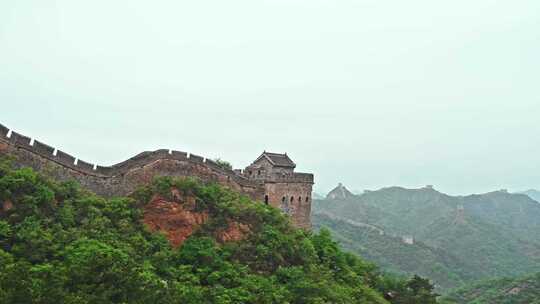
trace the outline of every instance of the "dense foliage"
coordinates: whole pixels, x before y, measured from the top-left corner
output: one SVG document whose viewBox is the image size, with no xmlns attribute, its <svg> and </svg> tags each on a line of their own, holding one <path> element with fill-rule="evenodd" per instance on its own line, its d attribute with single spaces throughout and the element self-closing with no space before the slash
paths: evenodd
<svg viewBox="0 0 540 304">
<path fill-rule="evenodd" d="M 0 303 L 286 303 L 387 303 L 385 297 L 394 303 L 435 303 L 433 287 L 425 280 L 416 276 L 407 281 L 381 276 L 373 265 L 342 251 L 325 230 L 315 234 L 292 228 L 287 219 L 276 209 L 257 203 L 215 184 L 205 185 L 191 179 L 159 178 L 130 198 L 103 199 L 85 191 L 74 182 L 56 183 L 27 168 L 13 170 L 5 160 L 0 165 L 0 203 L 4 208 L 0 212 Z M 174 249 L 162 234 L 149 232 L 141 220 L 143 215 L 141 209 L 153 194 L 169 195 L 172 188 L 196 197 L 197 208 L 208 212 L 211 217 L 180 248 Z M 251 234 L 243 241 L 220 244 L 214 238 L 215 232 L 226 227 L 231 220 L 249 225 Z"/>
<path fill-rule="evenodd" d="M 444 299 L 444 303 L 475 304 L 487 303 L 494 304 L 540 304 L 540 273 L 514 279 L 508 278 L 491 280 L 478 283 L 471 286 L 465 287 L 452 292 Z"/>
</svg>

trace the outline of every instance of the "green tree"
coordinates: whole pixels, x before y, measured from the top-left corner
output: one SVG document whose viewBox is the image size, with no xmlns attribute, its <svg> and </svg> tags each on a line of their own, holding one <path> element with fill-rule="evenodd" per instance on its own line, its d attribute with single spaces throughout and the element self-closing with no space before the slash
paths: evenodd
<svg viewBox="0 0 540 304">
<path fill-rule="evenodd" d="M 9 200 L 14 204 L 12 209 L 0 212 L 0 303 L 273 303 L 388 303 L 383 297 L 383 293 L 391 291 L 401 296 L 398 303 L 423 303 L 432 298 L 429 282 L 420 278 L 388 284 L 375 266 L 342 250 L 325 229 L 318 234 L 295 229 L 280 211 L 215 184 L 205 184 L 193 179 L 158 178 L 150 184 L 140 188 L 131 197 L 104 199 L 86 191 L 73 182 L 57 183 L 29 169 L 10 170 L 4 162 L 0 161 L 0 200 Z M 178 203 L 183 203 L 170 193 L 172 189 L 178 190 L 183 197 L 192 196 L 196 205 L 184 205 L 192 212 L 203 212 L 209 216 L 179 248 L 173 248 L 162 233 L 151 233 L 144 224 L 142 210 L 153 195 L 159 194 Z M 216 240 L 219 232 L 226 230 L 233 221 L 249 228 L 241 241 L 223 243 Z"/>
<path fill-rule="evenodd" d="M 227 161 L 223 160 L 219 158 L 215 159 L 214 158 L 214 163 L 215 161 L 217 165 L 226 170 L 232 170 L 233 168 L 231 163 Z"/>
</svg>

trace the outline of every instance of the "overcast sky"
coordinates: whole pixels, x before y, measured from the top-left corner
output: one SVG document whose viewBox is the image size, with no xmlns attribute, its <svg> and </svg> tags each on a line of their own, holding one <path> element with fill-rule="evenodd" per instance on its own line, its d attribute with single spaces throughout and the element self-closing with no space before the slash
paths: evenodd
<svg viewBox="0 0 540 304">
<path fill-rule="evenodd" d="M 340 182 L 357 191 L 395 185 L 418 187 L 432 183 L 436 189 L 453 194 L 481 193 L 506 187 L 512 191 L 540 187 L 540 0 L 457 0 L 449 1 L 327 0 L 134 1 L 21 0 L 0 2 L 0 123 L 88 161 L 109 166 L 144 150 L 167 148 L 181 150 L 212 158 L 228 159 L 236 167 L 245 167 L 263 151 L 287 152 L 302 171 L 316 173 L 316 191 L 325 193 Z"/>
</svg>

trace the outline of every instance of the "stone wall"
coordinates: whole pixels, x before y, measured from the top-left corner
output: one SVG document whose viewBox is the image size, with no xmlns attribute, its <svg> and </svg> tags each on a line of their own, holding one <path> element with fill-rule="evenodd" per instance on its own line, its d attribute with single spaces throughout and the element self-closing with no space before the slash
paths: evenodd
<svg viewBox="0 0 540 304">
<path fill-rule="evenodd" d="M 254 182 L 233 172 L 220 167 L 214 162 L 200 156 L 180 151 L 159 150 L 141 153 L 125 161 L 112 166 L 101 166 L 84 161 L 36 140 L 32 142 L 30 138 L 12 131 L 8 138 L 8 128 L 0 124 L 0 154 L 8 154 L 16 157 L 16 166 L 23 167 L 31 167 L 52 177 L 59 180 L 76 180 L 84 187 L 96 193 L 107 197 L 128 195 L 139 186 L 150 182 L 154 176 L 196 177 L 207 182 L 216 182 L 247 195 L 253 199 L 261 201 L 264 197 L 264 186 L 260 183 Z"/>
<path fill-rule="evenodd" d="M 79 159 L 71 155 L 41 142 L 12 131 L 8 134 L 9 129 L 0 124 L 0 155 L 9 154 L 16 158 L 16 165 L 20 167 L 29 167 L 46 174 L 57 180 L 76 180 L 84 187 L 99 195 L 107 197 L 124 196 L 133 192 L 137 187 L 148 183 L 156 176 L 196 177 L 206 182 L 217 182 L 261 202 L 268 196 L 268 203 L 275 207 L 280 208 L 290 215 L 294 224 L 303 228 L 310 228 L 311 196 L 311 190 L 313 182 L 313 175 L 300 173 L 285 176 L 275 175 L 266 177 L 265 181 L 250 179 L 241 173 L 230 170 L 224 169 L 213 161 L 200 156 L 180 151 L 160 150 L 143 152 L 123 162 L 110 166 L 102 166 Z M 287 204 L 282 204 L 282 197 L 286 197 Z"/>
<path fill-rule="evenodd" d="M 311 212 L 311 205 L 312 183 L 287 183 L 279 182 L 275 183 L 271 182 L 267 182 L 265 185 L 265 192 L 268 197 L 268 203 L 273 206 L 280 209 L 291 217 L 292 221 L 296 226 L 307 229 L 311 228 L 311 222 L 310 218 Z"/>
</svg>

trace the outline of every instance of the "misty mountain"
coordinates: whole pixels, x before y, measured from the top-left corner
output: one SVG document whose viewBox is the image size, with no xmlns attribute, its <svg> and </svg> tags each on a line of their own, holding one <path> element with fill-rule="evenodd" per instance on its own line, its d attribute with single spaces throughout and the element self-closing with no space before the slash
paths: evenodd
<svg viewBox="0 0 540 304">
<path fill-rule="evenodd" d="M 381 264 L 386 270 L 407 273 L 418 273 L 430 277 L 443 288 L 453 287 L 465 282 L 492 277 L 513 276 L 540 271 L 540 204 L 523 194 L 512 194 L 505 191 L 498 191 L 480 195 L 452 196 L 441 193 L 429 186 L 421 189 L 407 189 L 399 187 L 393 187 L 372 191 L 342 199 L 328 199 L 315 201 L 313 207 L 313 222 L 315 227 L 325 226 L 332 230 L 349 250 L 363 254 L 366 258 Z M 366 237 L 360 226 L 352 227 L 348 221 L 373 226 L 384 231 L 384 235 Z M 419 246 L 404 246 L 393 244 L 405 236 L 412 236 Z M 450 275 L 449 280 L 430 272 L 429 265 L 441 269 Z M 427 262 L 408 263 L 422 256 Z M 393 258 L 397 254 L 410 258 Z"/>
<path fill-rule="evenodd" d="M 516 278 L 507 278 L 490 280 L 474 284 L 452 292 L 443 299 L 442 303 L 453 303 L 464 304 L 468 303 L 513 304 L 529 304 L 540 303 L 540 273 Z"/>
<path fill-rule="evenodd" d="M 317 192 L 313 192 L 312 194 L 312 198 L 315 200 L 318 200 L 325 199 L 325 196 Z"/>
<path fill-rule="evenodd" d="M 344 186 L 340 183 L 339 182 L 338 186 L 329 192 L 326 197 L 328 199 L 346 199 L 351 198 L 355 195 L 351 192 Z"/>
<path fill-rule="evenodd" d="M 528 196 L 532 199 L 538 202 L 540 202 L 540 191 L 533 189 L 531 189 L 526 191 L 520 192 L 518 193 L 523 194 L 524 194 Z"/>
<path fill-rule="evenodd" d="M 465 267 L 461 257 L 455 256 L 443 250 L 429 246 L 421 242 L 417 241 L 411 244 L 405 243 L 402 237 L 383 233 L 378 229 L 356 223 L 323 213 L 314 213 L 312 217 L 315 230 L 325 227 L 331 230 L 334 237 L 344 249 L 358 254 L 364 258 L 375 263 L 386 271 L 405 276 L 415 274 L 430 278 L 436 283 L 439 290 L 443 290 L 460 286 L 465 282 L 478 279 L 473 271 Z"/>
</svg>

